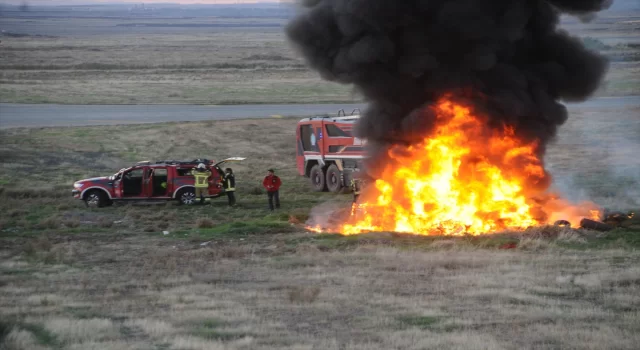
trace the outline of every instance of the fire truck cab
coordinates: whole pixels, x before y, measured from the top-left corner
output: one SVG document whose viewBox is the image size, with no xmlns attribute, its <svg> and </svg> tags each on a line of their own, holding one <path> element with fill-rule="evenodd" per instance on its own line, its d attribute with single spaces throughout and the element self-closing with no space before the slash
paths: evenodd
<svg viewBox="0 0 640 350">
<path fill-rule="evenodd" d="M 297 168 L 299 175 L 309 177 L 313 189 L 319 192 L 323 191 L 340 192 L 344 187 L 348 188 L 354 172 L 362 170 L 362 162 L 365 157 L 364 145 L 366 141 L 353 136 L 352 131 L 355 124 L 360 116 L 360 111 L 356 108 L 349 116 L 341 109 L 336 116 L 319 116 L 302 119 L 297 125 L 296 135 L 297 143 Z"/>
</svg>

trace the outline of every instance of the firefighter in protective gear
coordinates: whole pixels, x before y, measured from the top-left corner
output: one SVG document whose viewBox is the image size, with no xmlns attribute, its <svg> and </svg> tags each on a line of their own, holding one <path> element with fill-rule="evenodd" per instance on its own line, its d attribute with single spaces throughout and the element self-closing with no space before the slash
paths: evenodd
<svg viewBox="0 0 640 350">
<path fill-rule="evenodd" d="M 362 180 L 360 179 L 356 178 L 352 179 L 350 184 L 353 195 L 353 203 L 356 203 L 359 197 L 362 187 Z"/>
<path fill-rule="evenodd" d="M 225 170 L 224 183 L 224 189 L 228 199 L 228 203 L 231 207 L 235 206 L 236 202 L 235 195 L 235 178 L 233 172 L 231 168 L 226 168 Z"/>
<path fill-rule="evenodd" d="M 205 199 L 205 195 L 207 195 L 209 185 L 208 180 L 212 173 L 206 168 L 205 164 L 201 163 L 197 167 L 197 168 L 192 170 L 191 173 L 195 178 L 195 192 L 196 198 L 201 198 L 201 204 L 204 204 Z"/>
<path fill-rule="evenodd" d="M 356 203 L 360 195 L 362 190 L 366 183 L 365 182 L 365 175 L 358 171 L 356 171 L 355 173 L 354 171 L 352 178 L 350 182 L 350 187 L 352 191 L 353 195 L 353 203 Z"/>
<path fill-rule="evenodd" d="M 353 199 L 351 209 L 351 215 L 354 216 L 358 207 L 357 203 L 365 182 L 360 173 L 354 173 L 354 174 L 350 182 L 350 187 L 352 191 L 353 195 Z"/>
</svg>

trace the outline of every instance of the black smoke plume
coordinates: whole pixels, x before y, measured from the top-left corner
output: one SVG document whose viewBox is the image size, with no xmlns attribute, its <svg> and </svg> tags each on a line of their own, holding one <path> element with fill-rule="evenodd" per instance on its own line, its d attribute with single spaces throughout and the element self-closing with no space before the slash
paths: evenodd
<svg viewBox="0 0 640 350">
<path fill-rule="evenodd" d="M 540 140 L 542 156 L 546 144 L 555 134 L 558 127 L 567 120 L 567 110 L 558 100 L 573 101 L 584 100 L 596 90 L 607 68 L 607 62 L 604 57 L 585 48 L 580 41 L 558 28 L 559 16 L 563 13 L 586 17 L 609 6 L 612 1 L 600 0 L 300 0 L 301 12 L 286 27 L 287 36 L 313 69 L 317 70 L 324 79 L 354 85 L 362 92 L 369 104 L 356 130 L 357 135 L 367 138 L 375 155 L 376 149 L 384 149 L 390 144 L 415 141 L 430 130 L 432 118 L 424 107 L 445 94 L 451 94 L 463 103 L 470 103 L 489 117 L 491 125 L 511 125 L 522 138 Z"/>
</svg>

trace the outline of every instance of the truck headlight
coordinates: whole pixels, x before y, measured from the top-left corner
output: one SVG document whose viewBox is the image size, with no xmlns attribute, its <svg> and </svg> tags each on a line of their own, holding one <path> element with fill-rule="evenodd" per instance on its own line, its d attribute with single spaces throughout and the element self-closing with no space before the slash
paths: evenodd
<svg viewBox="0 0 640 350">
<path fill-rule="evenodd" d="M 82 187 L 84 185 L 80 183 L 74 183 L 74 188 L 78 189 Z"/>
</svg>

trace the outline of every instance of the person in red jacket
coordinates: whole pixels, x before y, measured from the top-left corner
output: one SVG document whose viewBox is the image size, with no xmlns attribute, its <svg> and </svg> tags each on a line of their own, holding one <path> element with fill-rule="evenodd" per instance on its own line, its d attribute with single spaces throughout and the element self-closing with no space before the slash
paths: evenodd
<svg viewBox="0 0 640 350">
<path fill-rule="evenodd" d="M 278 209 L 280 208 L 279 189 L 281 185 L 281 181 L 279 177 L 275 175 L 273 168 L 268 170 L 268 175 L 264 178 L 263 183 L 264 188 L 267 190 L 269 206 L 269 208 L 272 212 L 274 209 L 274 204 L 273 202 L 275 198 L 275 208 Z"/>
</svg>

